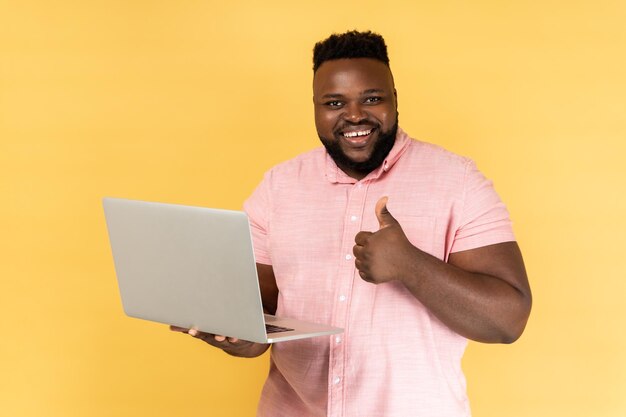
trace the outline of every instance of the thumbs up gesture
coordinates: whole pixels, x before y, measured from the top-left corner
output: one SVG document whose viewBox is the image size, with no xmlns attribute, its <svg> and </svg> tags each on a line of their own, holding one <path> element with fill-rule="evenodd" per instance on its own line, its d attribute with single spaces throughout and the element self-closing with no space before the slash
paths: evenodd
<svg viewBox="0 0 626 417">
<path fill-rule="evenodd" d="M 374 208 L 379 224 L 379 230 L 375 232 L 360 231 L 356 236 L 353 251 L 355 258 L 355 264 L 362 279 L 376 284 L 395 280 L 401 280 L 411 257 L 417 249 L 408 240 L 399 223 L 386 208 L 388 197 L 381 197 Z"/>
</svg>

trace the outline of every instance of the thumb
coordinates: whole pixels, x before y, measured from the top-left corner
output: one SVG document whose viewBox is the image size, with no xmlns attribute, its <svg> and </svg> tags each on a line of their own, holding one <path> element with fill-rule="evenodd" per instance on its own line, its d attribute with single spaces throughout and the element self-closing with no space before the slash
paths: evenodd
<svg viewBox="0 0 626 417">
<path fill-rule="evenodd" d="M 375 213 L 377 218 L 379 222 L 379 229 L 382 229 L 392 225 L 398 224 L 397 220 L 394 218 L 388 210 L 386 205 L 389 198 L 385 196 L 379 199 L 375 207 Z"/>
</svg>

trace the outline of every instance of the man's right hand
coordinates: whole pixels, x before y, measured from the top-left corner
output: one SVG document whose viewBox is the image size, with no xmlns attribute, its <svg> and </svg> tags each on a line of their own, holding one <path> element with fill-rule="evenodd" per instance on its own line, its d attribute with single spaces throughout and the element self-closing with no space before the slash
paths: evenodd
<svg viewBox="0 0 626 417">
<path fill-rule="evenodd" d="M 270 344 L 264 344 L 246 341 L 235 338 L 201 332 L 195 329 L 188 329 L 175 326 L 170 326 L 170 330 L 173 331 L 188 334 L 193 337 L 201 340 L 213 346 L 221 349 L 225 352 L 233 356 L 242 357 L 256 357 L 261 355 L 269 348 Z"/>
</svg>

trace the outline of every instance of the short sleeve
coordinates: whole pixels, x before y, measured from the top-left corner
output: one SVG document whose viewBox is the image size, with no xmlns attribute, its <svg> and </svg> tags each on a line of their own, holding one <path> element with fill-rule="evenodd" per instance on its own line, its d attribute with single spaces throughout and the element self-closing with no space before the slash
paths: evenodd
<svg viewBox="0 0 626 417">
<path fill-rule="evenodd" d="M 466 165 L 462 209 L 451 252 L 457 252 L 509 241 L 515 241 L 513 230 L 508 210 L 494 189 L 492 181 L 485 178 L 472 161 L 468 161 Z"/>
<path fill-rule="evenodd" d="M 269 228 L 271 207 L 270 203 L 269 192 L 270 174 L 266 173 L 264 178 L 251 195 L 244 203 L 244 209 L 249 219 L 256 262 L 262 264 L 271 265 L 272 263 L 269 251 Z"/>
</svg>

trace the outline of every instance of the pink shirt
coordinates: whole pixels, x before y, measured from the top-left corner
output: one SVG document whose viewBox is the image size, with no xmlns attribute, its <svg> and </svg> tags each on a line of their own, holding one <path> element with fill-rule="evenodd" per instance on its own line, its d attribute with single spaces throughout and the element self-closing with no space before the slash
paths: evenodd
<svg viewBox="0 0 626 417">
<path fill-rule="evenodd" d="M 337 326 L 346 329 L 341 335 L 281 343 L 272 346 L 270 372 L 263 390 L 258 410 L 258 416 L 399 416 L 457 417 L 470 415 L 461 361 L 467 340 L 447 328 L 398 282 L 376 285 L 363 281 L 356 272 L 352 251 L 355 236 L 360 230 L 375 231 L 379 227 L 373 208 L 380 197 L 389 196 L 388 209 L 399 222 L 410 241 L 420 249 L 446 261 L 451 252 L 515 240 L 507 211 L 492 187 L 471 161 L 433 145 L 413 140 L 399 129 L 396 142 L 384 164 L 359 182 L 341 172 L 322 147 L 306 153 L 271 169 L 244 206 L 251 220 L 257 262 L 272 265 L 279 289 L 278 314 Z"/>
</svg>

